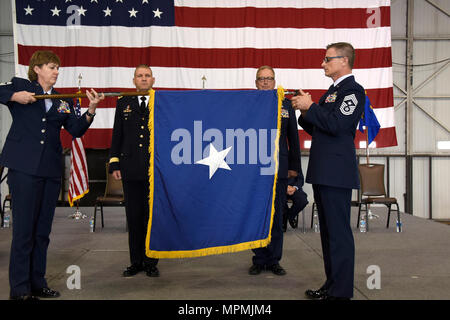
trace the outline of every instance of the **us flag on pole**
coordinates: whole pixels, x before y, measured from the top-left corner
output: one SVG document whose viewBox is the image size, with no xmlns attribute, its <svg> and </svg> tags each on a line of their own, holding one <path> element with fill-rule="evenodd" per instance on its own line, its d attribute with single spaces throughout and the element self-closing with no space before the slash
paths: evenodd
<svg viewBox="0 0 450 320">
<path fill-rule="evenodd" d="M 270 0 L 94 0 L 15 0 L 13 9 L 15 13 L 14 30 L 17 58 L 17 75 L 26 77 L 29 60 L 33 52 L 39 49 L 53 50 L 61 59 L 62 67 L 56 87 L 62 92 L 75 92 L 74 80 L 79 73 L 83 74 L 85 87 L 94 88 L 99 92 L 135 90 L 132 80 L 135 66 L 144 63 L 150 65 L 156 78 L 155 89 L 202 89 L 204 83 L 206 89 L 255 89 L 255 76 L 257 68 L 262 65 L 270 65 L 275 69 L 277 84 L 289 90 L 302 89 L 311 93 L 313 100 L 317 102 L 333 81 L 324 75 L 321 65 L 328 44 L 336 42 L 350 42 L 357 52 L 353 73 L 357 82 L 365 88 L 381 126 L 380 131 L 375 140 L 377 147 L 397 146 L 393 97 L 391 39 L 390 0 Z M 111 139 L 116 99 L 107 99 L 97 110 L 96 120 L 84 136 L 85 148 L 109 148 Z M 308 148 L 311 137 L 299 126 L 299 134 L 302 148 Z M 63 145 L 70 146 L 71 136 L 62 130 Z M 357 148 L 366 137 L 357 130 L 355 142 Z"/>
<path fill-rule="evenodd" d="M 84 148 L 82 138 L 72 138 L 71 161 L 71 165 L 70 174 L 68 195 L 68 199 L 70 206 L 73 206 L 73 202 L 80 199 L 89 192 L 88 170 L 87 165 L 86 157 Z M 76 99 L 75 109 L 75 113 L 77 117 L 81 117 L 80 106 L 80 99 Z"/>
</svg>

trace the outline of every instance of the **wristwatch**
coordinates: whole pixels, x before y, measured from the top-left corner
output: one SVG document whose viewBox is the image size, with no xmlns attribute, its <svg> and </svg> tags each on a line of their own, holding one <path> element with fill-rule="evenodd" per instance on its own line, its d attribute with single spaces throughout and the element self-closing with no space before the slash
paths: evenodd
<svg viewBox="0 0 450 320">
<path fill-rule="evenodd" d="M 86 112 L 87 116 L 88 116 L 92 118 L 97 114 L 95 113 L 93 113 L 93 114 L 88 111 Z"/>
</svg>

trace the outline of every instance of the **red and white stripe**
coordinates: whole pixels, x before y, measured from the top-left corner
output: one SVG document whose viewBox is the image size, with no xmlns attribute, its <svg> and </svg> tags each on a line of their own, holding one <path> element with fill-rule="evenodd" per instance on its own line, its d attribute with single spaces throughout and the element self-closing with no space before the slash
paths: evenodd
<svg viewBox="0 0 450 320">
<path fill-rule="evenodd" d="M 74 30 L 64 27 L 33 26 L 16 24 L 15 33 L 18 50 L 18 74 L 26 78 L 28 61 L 36 49 L 49 49 L 58 54 L 62 62 L 57 87 L 61 92 L 77 92 L 76 81 L 79 73 L 83 74 L 83 86 L 101 91 L 122 91 L 134 89 L 132 79 L 135 66 L 142 63 L 151 65 L 156 78 L 155 89 L 176 90 L 199 89 L 203 87 L 202 76 L 206 77 L 205 88 L 210 89 L 255 89 L 255 70 L 262 65 L 271 65 L 276 71 L 277 84 L 287 89 L 302 89 L 311 93 L 316 102 L 331 84 L 320 66 L 328 44 L 343 41 L 352 43 L 356 50 L 356 59 L 353 72 L 356 79 L 366 90 L 381 126 L 380 132 L 375 140 L 377 147 L 396 146 L 395 117 L 393 105 L 393 90 L 390 17 L 390 0 L 341 0 L 337 1 L 323 0 L 273 0 L 230 0 L 226 1 L 204 0 L 175 0 L 175 27 L 165 27 L 155 26 L 144 28 L 82 26 Z M 96 118 L 84 138 L 86 148 L 108 148 L 110 145 L 116 99 L 106 99 L 98 109 Z M 300 128 L 299 133 L 303 148 L 310 137 Z M 67 147 L 72 137 L 63 131 L 62 138 Z M 356 145 L 366 137 L 357 132 Z"/>
<path fill-rule="evenodd" d="M 73 202 L 83 197 L 87 193 L 89 192 L 88 171 L 86 157 L 84 148 L 82 138 L 76 138 L 72 140 L 71 161 L 70 177 L 69 182 L 68 199 L 71 206 L 73 205 Z"/>
</svg>

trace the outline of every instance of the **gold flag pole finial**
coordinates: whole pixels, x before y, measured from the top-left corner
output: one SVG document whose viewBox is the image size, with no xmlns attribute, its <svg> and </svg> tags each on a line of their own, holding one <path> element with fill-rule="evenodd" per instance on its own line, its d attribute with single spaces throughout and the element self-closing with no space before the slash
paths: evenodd
<svg viewBox="0 0 450 320">
<path fill-rule="evenodd" d="M 78 76 L 78 91 L 81 92 L 81 84 L 82 76 L 81 72 Z"/>
<path fill-rule="evenodd" d="M 203 85 L 202 83 L 202 88 L 205 89 L 205 84 L 207 79 L 205 75 L 203 75 L 201 79 L 202 79 Z"/>
</svg>

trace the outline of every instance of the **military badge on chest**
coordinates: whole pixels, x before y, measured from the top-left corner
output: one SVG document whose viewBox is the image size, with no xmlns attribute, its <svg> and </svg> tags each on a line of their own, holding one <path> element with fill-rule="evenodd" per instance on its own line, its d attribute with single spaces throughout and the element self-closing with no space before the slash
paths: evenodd
<svg viewBox="0 0 450 320">
<path fill-rule="evenodd" d="M 345 97 L 340 107 L 341 114 L 348 115 L 354 114 L 353 113 L 358 103 L 358 100 L 357 100 L 355 95 L 353 94 L 345 96 Z"/>
<path fill-rule="evenodd" d="M 60 100 L 60 103 L 57 109 L 58 113 L 70 113 L 70 107 L 68 103 L 66 101 Z"/>
<path fill-rule="evenodd" d="M 130 105 L 127 105 L 125 109 L 123 111 L 124 120 L 127 120 L 129 115 L 132 111 L 130 107 Z"/>
<path fill-rule="evenodd" d="M 325 103 L 332 103 L 336 101 L 337 96 L 337 92 L 335 92 L 333 93 L 328 95 L 325 100 Z"/>
<path fill-rule="evenodd" d="M 282 118 L 289 118 L 289 111 L 285 109 L 283 109 L 282 108 L 281 113 Z"/>
</svg>

